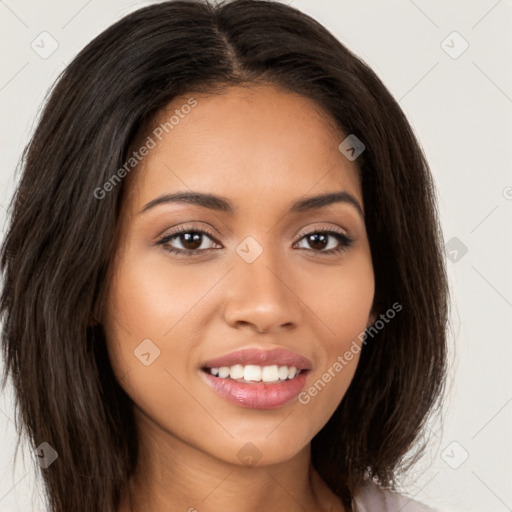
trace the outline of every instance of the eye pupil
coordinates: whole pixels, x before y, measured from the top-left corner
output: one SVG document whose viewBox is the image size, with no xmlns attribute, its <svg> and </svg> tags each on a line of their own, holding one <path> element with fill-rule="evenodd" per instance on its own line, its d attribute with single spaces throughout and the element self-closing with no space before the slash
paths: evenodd
<svg viewBox="0 0 512 512">
<path fill-rule="evenodd" d="M 319 233 L 315 233 L 308 236 L 308 242 L 312 248 L 319 249 L 324 249 L 327 244 L 327 238 L 325 234 Z M 321 240 L 319 244 L 319 242 L 320 238 Z"/>
<path fill-rule="evenodd" d="M 215 242 L 214 236 L 200 230 L 196 230 L 184 229 L 164 237 L 157 243 L 163 245 L 169 253 L 180 255 L 187 255 L 191 256 L 200 253 L 208 253 L 212 248 L 201 248 L 204 237 L 208 238 Z M 316 231 L 302 236 L 301 241 L 306 240 L 311 250 L 319 254 L 331 254 L 338 253 L 349 247 L 353 241 L 348 237 L 337 232 L 331 231 Z M 330 237 L 338 241 L 338 246 L 329 250 L 324 250 L 329 244 Z M 173 247 L 172 240 L 179 241 L 181 248 L 177 248 Z"/>
<path fill-rule="evenodd" d="M 187 233 L 180 234 L 181 241 L 184 248 L 192 251 L 198 249 L 201 245 L 201 240 L 202 234 L 195 232 L 191 232 Z M 192 246 L 191 248 L 190 243 Z"/>
</svg>

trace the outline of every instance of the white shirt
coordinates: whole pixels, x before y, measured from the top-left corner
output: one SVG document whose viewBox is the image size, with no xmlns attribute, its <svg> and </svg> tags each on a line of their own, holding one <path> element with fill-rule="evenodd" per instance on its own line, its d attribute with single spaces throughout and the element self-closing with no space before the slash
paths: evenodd
<svg viewBox="0 0 512 512">
<path fill-rule="evenodd" d="M 368 482 L 354 498 L 352 507 L 355 512 L 436 512 L 435 510 L 407 497 L 381 488 L 375 484 Z"/>
</svg>

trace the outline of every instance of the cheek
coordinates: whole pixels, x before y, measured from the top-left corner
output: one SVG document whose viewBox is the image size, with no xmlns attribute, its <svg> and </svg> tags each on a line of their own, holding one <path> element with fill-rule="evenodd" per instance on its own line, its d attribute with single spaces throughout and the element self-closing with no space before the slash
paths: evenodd
<svg viewBox="0 0 512 512">
<path fill-rule="evenodd" d="M 308 305 L 320 320 L 319 341 L 322 348 L 322 357 L 298 400 L 302 406 L 298 412 L 305 421 L 308 417 L 315 419 L 310 431 L 314 436 L 329 419 L 343 398 L 353 378 L 359 361 L 363 336 L 368 323 L 374 296 L 374 275 L 369 252 L 364 257 L 352 259 L 346 266 L 339 268 L 337 272 L 317 273 L 315 282 L 319 285 L 310 289 L 307 296 L 309 297 Z"/>
<path fill-rule="evenodd" d="M 224 273 L 212 271 L 212 267 L 196 265 L 193 276 L 184 265 L 171 265 L 163 255 L 155 251 L 144 257 L 128 250 L 123 257 L 117 260 L 117 267 L 111 286 L 103 322 L 110 361 L 116 376 L 124 390 L 147 415 L 154 418 L 170 418 L 174 416 L 173 412 L 183 410 L 192 412 L 194 403 L 187 392 L 189 381 L 196 371 L 197 351 L 204 336 L 202 319 L 211 318 L 212 310 L 201 314 L 202 300 Z M 181 417 L 180 424 L 185 426 L 186 418 Z M 201 416 L 200 407 L 196 412 Z"/>
<path fill-rule="evenodd" d="M 308 274 L 302 276 L 300 282 L 299 296 L 304 297 L 308 307 L 316 318 L 320 329 L 317 333 L 325 351 L 332 357 L 345 351 L 347 346 L 366 329 L 369 319 L 374 297 L 375 288 L 373 268 L 369 249 L 364 247 L 337 267 L 327 266 L 323 268 L 319 266 Z"/>
<path fill-rule="evenodd" d="M 185 371 L 190 368 L 189 363 L 200 345 L 201 333 L 204 328 L 202 321 L 211 317 L 212 310 L 208 315 L 200 315 L 202 303 L 208 293 L 222 277 L 225 272 L 207 265 L 196 265 L 192 271 L 185 265 L 173 264 L 168 261 L 164 250 L 143 254 L 137 249 L 127 251 L 124 257 L 117 262 L 117 271 L 113 280 L 108 300 L 105 322 L 113 359 L 122 360 L 125 366 L 132 367 L 137 361 L 133 352 L 137 353 L 139 345 L 145 340 L 151 340 L 160 352 L 158 362 L 168 368 L 180 366 Z"/>
<path fill-rule="evenodd" d="M 194 323 L 188 314 L 194 305 L 205 292 L 205 281 L 187 279 L 187 272 L 174 271 L 171 275 L 164 275 L 167 269 L 153 265 L 145 265 L 135 258 L 119 263 L 117 276 L 112 283 L 104 324 L 109 358 L 118 382 L 135 405 L 135 414 L 150 418 L 164 430 L 182 432 L 181 436 L 192 442 L 187 433 L 199 433 L 208 440 L 208 431 L 216 426 L 204 418 L 204 412 L 192 398 L 188 390 L 194 350 L 194 343 L 189 343 L 192 335 L 182 336 L 184 328 Z M 182 342 L 185 337 L 188 343 Z"/>
<path fill-rule="evenodd" d="M 177 324 L 192 310 L 194 306 L 208 290 L 211 283 L 215 283 L 215 276 L 210 269 L 195 268 L 193 279 L 187 267 L 169 263 L 160 253 L 157 257 L 148 257 L 144 258 L 128 257 L 119 266 L 118 276 L 112 288 L 113 294 L 110 304 L 110 310 L 117 315 L 119 320 L 123 325 L 130 326 L 132 331 L 139 335 L 148 336 L 152 334 L 159 338 L 169 335 Z"/>
</svg>

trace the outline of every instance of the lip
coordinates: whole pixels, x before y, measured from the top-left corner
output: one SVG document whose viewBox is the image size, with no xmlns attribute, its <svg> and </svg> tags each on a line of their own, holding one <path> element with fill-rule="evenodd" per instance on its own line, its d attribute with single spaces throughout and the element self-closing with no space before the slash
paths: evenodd
<svg viewBox="0 0 512 512">
<path fill-rule="evenodd" d="M 258 382 L 250 384 L 226 378 L 220 378 L 212 375 L 204 371 L 200 372 L 207 383 L 212 389 L 229 402 L 238 406 L 253 409 L 275 409 L 283 406 L 287 404 L 297 397 L 306 384 L 306 380 L 310 372 L 306 370 L 302 372 L 297 376 L 292 379 L 276 383 L 268 383 Z"/>
<path fill-rule="evenodd" d="M 280 348 L 270 349 L 247 348 L 232 352 L 204 362 L 201 368 L 202 377 L 214 391 L 229 402 L 238 406 L 253 409 L 276 409 L 289 403 L 299 394 L 306 384 L 306 380 L 313 366 L 312 362 L 307 358 L 289 350 Z M 292 379 L 270 383 L 257 382 L 251 383 L 241 382 L 228 378 L 220 378 L 204 370 L 208 368 L 219 368 L 225 366 L 232 366 L 236 364 L 246 365 L 271 366 L 275 365 L 282 366 L 295 367 L 302 372 Z"/>
<path fill-rule="evenodd" d="M 312 363 L 309 359 L 294 352 L 284 349 L 277 349 L 265 350 L 253 348 L 248 348 L 232 352 L 207 361 L 203 363 L 202 368 L 219 368 L 225 366 L 231 366 L 236 364 L 247 365 L 270 366 L 274 365 L 283 366 L 293 366 L 300 370 L 312 370 Z"/>
</svg>

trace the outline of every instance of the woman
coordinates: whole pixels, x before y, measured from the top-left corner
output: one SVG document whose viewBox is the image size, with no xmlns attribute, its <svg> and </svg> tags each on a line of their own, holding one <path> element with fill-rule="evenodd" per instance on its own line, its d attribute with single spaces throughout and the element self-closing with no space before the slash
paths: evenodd
<svg viewBox="0 0 512 512">
<path fill-rule="evenodd" d="M 432 176 L 404 114 L 375 74 L 318 23 L 290 6 L 260 0 L 237 0 L 219 5 L 185 0 L 152 5 L 130 14 L 99 35 L 71 62 L 54 87 L 24 158 L 23 174 L 12 203 L 11 218 L 1 256 L 4 378 L 12 377 L 19 417 L 38 454 L 51 511 L 122 512 L 193 510 L 327 510 L 338 511 L 429 510 L 395 493 L 397 478 L 420 451 L 423 423 L 437 405 L 444 385 L 448 294 Z"/>
</svg>

